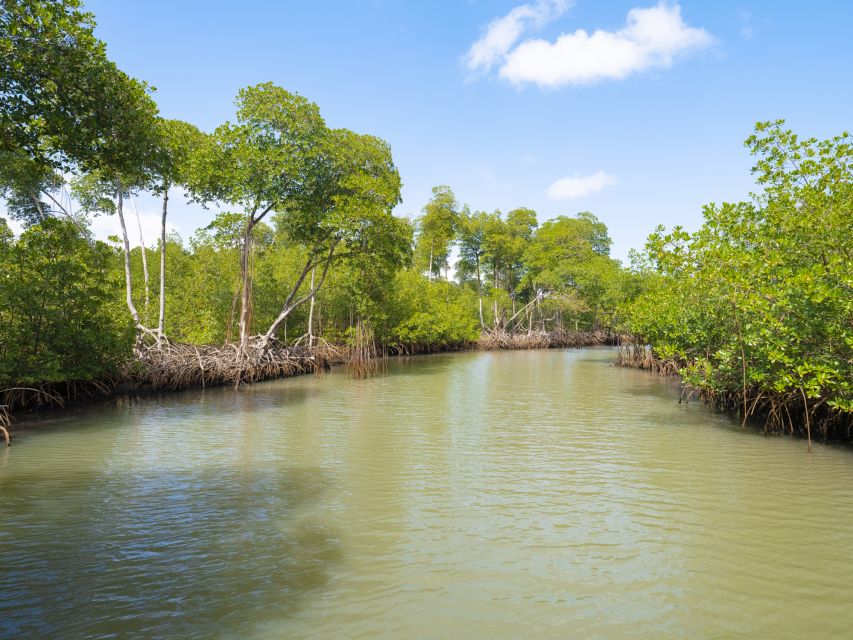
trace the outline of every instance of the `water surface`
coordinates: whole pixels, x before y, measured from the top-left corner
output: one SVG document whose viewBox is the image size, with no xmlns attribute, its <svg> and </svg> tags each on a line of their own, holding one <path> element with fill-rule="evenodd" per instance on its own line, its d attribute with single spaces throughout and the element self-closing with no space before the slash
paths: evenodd
<svg viewBox="0 0 853 640">
<path fill-rule="evenodd" d="M 351 381 L 344 372 L 260 384 L 241 390 L 211 389 L 80 411 L 19 431 L 11 449 L 0 452 L 0 638 L 162 637 L 233 638 L 760 638 L 848 638 L 853 628 L 853 452 L 819 445 L 809 456 L 802 441 L 765 437 L 695 403 L 680 405 L 673 385 L 647 373 L 611 367 L 612 350 L 590 349 L 441 355 L 391 362 L 386 378 Z"/>
</svg>

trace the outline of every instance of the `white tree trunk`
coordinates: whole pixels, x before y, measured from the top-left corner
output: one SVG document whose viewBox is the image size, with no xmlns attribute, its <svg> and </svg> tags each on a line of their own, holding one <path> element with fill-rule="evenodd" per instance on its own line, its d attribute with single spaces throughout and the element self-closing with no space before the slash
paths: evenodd
<svg viewBox="0 0 853 640">
<path fill-rule="evenodd" d="M 312 292 L 310 300 L 308 327 L 308 346 L 313 347 L 313 321 L 315 302 L 315 296 L 314 292 L 315 284 L 315 274 L 316 268 L 312 268 L 310 287 Z"/>
<path fill-rule="evenodd" d="M 478 285 L 478 296 L 479 312 L 479 316 L 481 331 L 485 331 L 485 326 L 483 314 L 482 286 L 482 279 L 481 275 L 480 268 L 479 256 L 477 256 L 477 260 L 476 264 Z"/>
<path fill-rule="evenodd" d="M 168 185 L 164 185 L 161 231 L 160 272 L 159 308 L 158 325 L 158 335 L 161 340 L 164 336 L 165 332 L 165 315 L 166 261 L 166 228 L 168 197 Z"/>
<path fill-rule="evenodd" d="M 332 262 L 337 242 L 330 245 L 319 281 L 307 294 L 297 298 L 298 293 L 309 271 L 313 270 L 317 265 L 315 253 L 309 256 L 301 273 L 287 297 L 280 313 L 263 337 L 260 347 L 260 356 L 267 349 L 270 342 L 276 335 L 278 329 L 293 310 L 305 302 L 313 298 L 322 286 L 325 280 Z"/>
<path fill-rule="evenodd" d="M 141 223 L 141 221 L 135 204 L 135 200 L 132 195 L 130 197 L 134 212 L 137 222 L 140 241 L 144 281 L 144 291 L 145 289 L 144 306 L 146 313 L 149 306 L 150 300 L 150 294 L 149 275 L 146 251 Z M 146 322 L 148 319 L 146 316 Z"/>
<path fill-rule="evenodd" d="M 245 353 L 248 348 L 248 344 L 250 325 L 251 286 L 250 263 L 250 257 L 252 237 L 253 221 L 249 219 L 245 232 L 241 249 L 241 274 L 242 278 L 241 307 L 239 326 L 240 336 L 240 349 L 241 353 Z"/>
<path fill-rule="evenodd" d="M 116 180 L 117 198 L 117 214 L 119 219 L 122 232 L 124 251 L 124 259 L 126 286 L 126 304 L 135 323 L 138 329 L 142 327 L 139 315 L 133 301 L 132 288 L 131 258 L 130 247 L 125 220 L 123 214 L 123 197 L 121 180 Z"/>
</svg>

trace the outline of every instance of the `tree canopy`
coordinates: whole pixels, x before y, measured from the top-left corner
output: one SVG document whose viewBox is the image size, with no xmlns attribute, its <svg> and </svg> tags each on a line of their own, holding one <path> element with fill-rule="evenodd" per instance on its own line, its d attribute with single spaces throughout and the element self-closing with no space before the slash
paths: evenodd
<svg viewBox="0 0 853 640">
<path fill-rule="evenodd" d="M 663 358 L 672 358 L 681 366 L 686 382 L 751 414 L 754 403 L 769 402 L 773 427 L 795 430 L 790 414 L 802 416 L 806 425 L 817 407 L 829 408 L 820 427 L 825 432 L 833 429 L 834 421 L 853 410 L 853 255 L 849 238 L 853 237 L 853 147 L 848 133 L 825 140 L 803 139 L 784 127 L 784 121 L 759 123 L 746 145 L 757 160 L 753 170 L 762 191 L 746 202 L 710 204 L 704 208 L 705 224 L 692 235 L 678 228 L 668 233 L 661 227 L 651 235 L 636 265 L 646 279 L 646 290 L 628 309 L 629 327 Z"/>
</svg>

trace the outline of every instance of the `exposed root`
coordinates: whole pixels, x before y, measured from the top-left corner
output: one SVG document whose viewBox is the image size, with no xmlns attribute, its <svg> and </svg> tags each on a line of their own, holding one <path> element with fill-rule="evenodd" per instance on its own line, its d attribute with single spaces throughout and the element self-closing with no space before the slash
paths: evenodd
<svg viewBox="0 0 853 640">
<path fill-rule="evenodd" d="M 176 390 L 197 386 L 236 385 L 268 379 L 286 377 L 326 370 L 333 364 L 344 361 L 344 350 L 325 344 L 313 347 L 301 346 L 289 347 L 275 341 L 262 349 L 262 336 L 251 338 L 249 348 L 242 352 L 236 344 L 214 345 L 196 345 L 172 343 L 151 344 L 140 350 L 139 357 L 130 367 L 129 375 L 134 382 L 160 390 Z"/>
<path fill-rule="evenodd" d="M 55 384 L 46 384 L 39 387 L 11 387 L 0 391 L 0 432 L 5 442 L 6 446 L 10 446 L 12 417 L 12 412 L 23 409 L 28 409 L 46 406 L 62 407 L 69 397 L 76 397 L 89 391 L 91 387 L 86 383 L 72 381 L 67 383 Z"/>
<path fill-rule="evenodd" d="M 685 364 L 674 359 L 658 358 L 650 346 L 629 341 L 623 338 L 619 342 L 615 363 L 618 366 L 631 367 L 650 371 L 662 376 L 678 376 L 682 368 Z"/>
<path fill-rule="evenodd" d="M 405 344 L 401 343 L 389 345 L 386 348 L 387 355 L 396 356 L 409 356 L 434 353 L 443 353 L 469 350 L 477 347 L 477 342 L 461 341 L 449 344 L 441 344 L 437 345 L 433 344 L 407 343 Z"/>
<path fill-rule="evenodd" d="M 811 439 L 819 435 L 823 441 L 832 440 L 848 441 L 853 439 L 853 414 L 842 412 L 831 408 L 827 402 L 828 398 L 816 398 L 809 404 L 802 389 L 796 388 L 780 392 L 738 385 L 735 389 L 722 390 L 712 387 L 710 383 L 698 385 L 682 384 L 682 398 L 696 396 L 710 406 L 720 410 L 737 412 L 744 426 L 749 418 L 763 421 L 763 430 L 769 434 L 786 434 L 807 438 L 811 449 Z M 663 376 L 679 376 L 682 370 L 687 369 L 690 363 L 673 359 L 658 358 L 651 347 L 626 338 L 617 350 L 615 365 L 637 368 L 653 372 Z"/>
<path fill-rule="evenodd" d="M 4 438 L 6 446 L 10 446 L 10 436 L 9 429 L 11 425 L 11 417 L 8 411 L 8 407 L 5 405 L 0 405 L 0 431 Z"/>
<path fill-rule="evenodd" d="M 351 377 L 361 379 L 386 373 L 387 368 L 387 358 L 385 352 L 377 348 L 372 331 L 359 321 L 354 328 L 347 359 L 347 369 Z"/>
<path fill-rule="evenodd" d="M 614 344 L 615 336 L 605 331 L 600 330 L 589 332 L 571 332 L 560 329 L 551 332 L 539 331 L 531 331 L 524 333 L 509 333 L 501 329 L 482 333 L 477 346 L 484 350 L 504 350 L 527 349 L 556 348 L 575 348 L 608 344 Z"/>
</svg>

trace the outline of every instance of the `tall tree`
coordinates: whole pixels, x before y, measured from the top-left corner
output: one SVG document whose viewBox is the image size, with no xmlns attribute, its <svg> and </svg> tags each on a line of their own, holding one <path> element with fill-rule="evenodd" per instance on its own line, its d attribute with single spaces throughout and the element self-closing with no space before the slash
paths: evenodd
<svg viewBox="0 0 853 640">
<path fill-rule="evenodd" d="M 416 252 L 423 269 L 427 272 L 431 280 L 449 267 L 448 260 L 456 234 L 459 221 L 459 206 L 451 189 L 445 185 L 440 185 L 432 188 L 432 197 L 423 210 L 418 220 L 418 232 Z"/>
<path fill-rule="evenodd" d="M 3 185 L 30 196 L 36 209 L 35 194 L 24 187 L 43 183 L 57 171 L 102 168 L 106 165 L 137 165 L 141 146 L 151 149 L 152 141 L 148 135 L 153 125 L 150 116 L 157 111 L 152 101 L 147 100 L 148 87 L 130 78 L 107 59 L 105 44 L 94 36 L 92 15 L 81 11 L 79 0 L 3 0 L 0 4 L 0 130 L 0 165 L 19 167 L 20 171 L 4 172 L 6 178 L 22 177 L 23 181 L 9 180 Z"/>
<path fill-rule="evenodd" d="M 556 300 L 566 301 L 565 310 L 575 312 L 587 310 L 592 312 L 591 320 L 594 327 L 602 320 L 601 311 L 614 305 L 621 281 L 619 277 L 620 267 L 618 263 L 607 256 L 609 241 L 606 227 L 590 213 L 582 213 L 575 217 L 560 216 L 544 223 L 537 231 L 524 256 L 527 271 L 524 276 L 527 286 L 544 289 Z"/>
<path fill-rule="evenodd" d="M 459 225 L 459 258 L 456 269 L 456 274 L 461 283 L 473 277 L 476 283 L 478 298 L 478 313 L 481 331 L 485 328 L 483 312 L 483 279 L 481 267 L 483 257 L 485 253 L 485 240 L 486 230 L 489 214 L 481 211 L 473 213 L 466 206 L 460 216 Z"/>
<path fill-rule="evenodd" d="M 304 204 L 314 196 L 318 181 L 322 182 L 326 168 L 322 153 L 326 128 L 317 106 L 303 97 L 270 83 L 265 83 L 240 90 L 237 99 L 237 125 L 227 122 L 216 129 L 212 137 L 214 144 L 206 148 L 198 155 L 190 182 L 199 200 L 220 201 L 238 208 L 244 213 L 244 224 L 240 259 L 241 283 L 239 347 L 242 354 L 247 354 L 251 327 L 250 315 L 252 280 L 250 266 L 253 230 L 270 212 Z"/>
<path fill-rule="evenodd" d="M 123 197 L 126 187 L 143 184 L 151 168 L 158 144 L 156 126 L 157 108 L 146 85 L 125 75 L 107 58 L 105 45 L 93 35 L 94 23 L 91 15 L 81 11 L 79 0 L 3 0 L 0 10 L 0 82 L 0 164 L 23 170 L 0 172 L 4 191 L 29 197 L 34 211 L 41 220 L 48 214 L 41 201 L 41 195 L 51 196 L 46 184 L 57 171 L 94 172 L 115 185 L 117 213 L 121 223 L 125 249 L 126 303 L 139 331 L 146 330 L 133 303 L 130 267 L 130 251 L 123 211 Z"/>
<path fill-rule="evenodd" d="M 387 143 L 372 136 L 356 134 L 346 129 L 330 130 L 325 139 L 322 174 L 315 184 L 315 190 L 292 202 L 288 208 L 276 216 L 276 224 L 291 242 L 302 248 L 306 256 L 302 270 L 288 293 L 280 312 L 263 336 L 260 349 L 265 349 L 284 321 L 295 308 L 312 298 L 322 286 L 333 262 L 346 261 L 361 274 L 361 281 L 370 281 L 369 274 L 390 268 L 392 272 L 406 261 L 411 241 L 410 228 L 406 222 L 393 216 L 392 210 L 400 200 L 400 178 Z M 299 295 L 305 279 L 316 267 L 321 267 L 320 277 L 307 291 Z M 382 278 L 390 280 L 390 273 Z"/>
<path fill-rule="evenodd" d="M 189 184 L 204 200 L 218 200 L 238 207 L 245 213 L 241 249 L 240 352 L 248 355 L 251 326 L 252 278 L 250 266 L 254 229 L 268 215 L 273 213 L 277 230 L 305 255 L 303 266 L 283 295 L 280 310 L 260 339 L 256 356 L 262 355 L 291 311 L 313 297 L 322 286 L 331 266 L 336 260 L 351 259 L 370 253 L 375 261 L 400 261 L 408 246 L 407 226 L 393 217 L 391 211 L 399 201 L 400 179 L 387 144 L 377 138 L 355 134 L 349 130 L 328 130 L 315 104 L 270 83 L 244 89 L 238 96 L 238 123 L 221 125 L 213 135 L 214 146 L 206 147 L 194 162 L 195 168 Z M 305 278 L 317 268 L 314 285 L 304 291 Z"/>
</svg>

